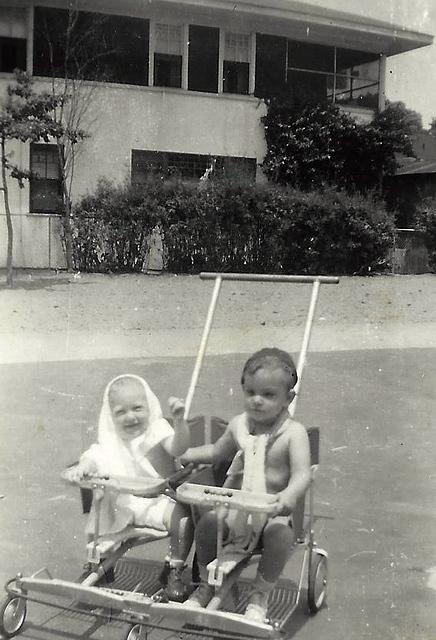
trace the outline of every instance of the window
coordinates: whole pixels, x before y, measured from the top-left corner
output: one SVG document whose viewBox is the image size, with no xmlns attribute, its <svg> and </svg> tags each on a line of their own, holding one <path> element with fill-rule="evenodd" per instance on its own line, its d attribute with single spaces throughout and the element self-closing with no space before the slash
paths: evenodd
<svg viewBox="0 0 436 640">
<path fill-rule="evenodd" d="M 291 94 L 297 102 L 305 104 L 322 104 L 328 100 L 328 87 L 334 74 L 335 54 L 335 47 L 330 47 L 291 41 L 287 42 L 287 63 L 286 80 Z"/>
<path fill-rule="evenodd" d="M 30 170 L 35 175 L 30 178 L 30 213 L 62 213 L 63 209 L 62 190 L 57 146 L 52 144 L 41 144 L 33 143 L 30 147 Z"/>
<path fill-rule="evenodd" d="M 34 75 L 64 77 L 65 64 L 71 77 L 102 81 L 142 85 L 148 85 L 149 20 L 87 12 L 80 12 L 49 8 L 35 7 L 34 18 Z"/>
<path fill-rule="evenodd" d="M 182 61 L 183 46 L 182 29 L 181 25 L 156 24 L 155 29 L 154 62 L 154 85 L 168 87 L 181 87 Z"/>
<path fill-rule="evenodd" d="M 256 34 L 256 66 L 255 95 L 260 97 L 267 98 L 278 94 L 284 90 L 286 75 L 286 50 L 287 42 L 285 38 L 260 34 Z"/>
<path fill-rule="evenodd" d="M 343 104 L 374 108 L 378 107 L 379 87 L 379 59 L 372 55 L 357 51 L 337 49 L 336 80 L 334 87 L 330 87 L 331 95 L 335 102 Z"/>
<path fill-rule="evenodd" d="M 26 70 L 26 39 L 20 38 L 0 37 L 0 72 L 12 73 L 16 67 L 22 70 Z"/>
<path fill-rule="evenodd" d="M 379 59 L 376 55 L 359 51 L 349 50 L 257 34 L 256 39 L 256 95 L 267 97 L 283 94 L 292 99 L 297 108 L 309 104 L 324 104 L 329 102 L 356 105 L 377 109 L 379 88 Z"/>
<path fill-rule="evenodd" d="M 218 93 L 218 63 L 219 41 L 219 29 L 200 26 L 189 25 L 189 47 L 188 70 L 188 90 L 210 92 Z"/>
<path fill-rule="evenodd" d="M 224 156 L 213 156 L 202 154 L 197 154 L 140 150 L 132 150 L 131 180 L 133 184 L 144 184 L 152 175 L 166 178 L 175 177 L 197 181 L 205 174 L 206 170 L 212 167 L 215 176 L 255 181 L 257 163 L 255 158 Z"/>
<path fill-rule="evenodd" d="M 335 48 L 331 47 L 292 41 L 287 41 L 287 59 L 286 80 L 289 93 L 298 105 L 313 104 L 311 105 L 326 103 L 328 99 L 328 87 L 333 83 L 335 59 Z"/>
<path fill-rule="evenodd" d="M 249 94 L 249 67 L 250 45 L 250 34 L 226 32 L 224 37 L 223 74 L 223 89 L 224 93 Z"/>
</svg>

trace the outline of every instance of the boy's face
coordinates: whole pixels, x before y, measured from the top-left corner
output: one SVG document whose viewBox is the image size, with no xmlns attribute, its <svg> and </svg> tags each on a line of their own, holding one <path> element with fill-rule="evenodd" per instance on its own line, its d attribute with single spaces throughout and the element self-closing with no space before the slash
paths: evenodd
<svg viewBox="0 0 436 640">
<path fill-rule="evenodd" d="M 246 374 L 244 380 L 243 388 L 245 409 L 250 419 L 255 423 L 265 427 L 270 426 L 272 427 L 282 411 L 288 407 L 294 396 L 293 390 L 289 390 L 289 379 L 285 372 L 279 368 L 275 369 L 266 369 L 260 368 L 253 374 Z"/>
<path fill-rule="evenodd" d="M 148 420 L 149 414 L 148 405 L 144 389 L 138 384 L 133 383 L 115 387 L 109 391 L 109 403 L 115 427 L 120 438 L 125 441 L 130 441 L 142 434 L 148 425 Z"/>
</svg>

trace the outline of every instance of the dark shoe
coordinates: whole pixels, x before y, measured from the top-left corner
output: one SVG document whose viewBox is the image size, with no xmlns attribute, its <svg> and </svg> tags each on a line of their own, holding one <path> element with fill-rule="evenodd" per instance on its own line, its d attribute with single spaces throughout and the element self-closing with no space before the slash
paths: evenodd
<svg viewBox="0 0 436 640">
<path fill-rule="evenodd" d="M 172 601 L 179 602 L 183 602 L 186 600 L 188 593 L 188 587 L 183 580 L 183 574 L 185 567 L 184 563 L 179 566 L 169 566 L 169 568 L 165 587 L 165 592 L 168 598 Z"/>
</svg>

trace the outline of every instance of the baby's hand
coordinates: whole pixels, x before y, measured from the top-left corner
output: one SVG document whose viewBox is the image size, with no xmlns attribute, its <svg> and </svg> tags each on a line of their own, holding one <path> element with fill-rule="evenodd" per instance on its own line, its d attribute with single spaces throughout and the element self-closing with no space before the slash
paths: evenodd
<svg viewBox="0 0 436 640">
<path fill-rule="evenodd" d="M 84 479 L 85 476 L 94 474 L 97 470 L 97 468 L 94 461 L 85 458 L 76 465 L 67 469 L 64 473 L 64 478 L 70 482 L 77 483 Z"/>
<path fill-rule="evenodd" d="M 184 401 L 179 398 L 171 396 L 168 400 L 169 407 L 173 417 L 178 419 L 182 418 L 184 413 L 185 407 Z"/>
</svg>

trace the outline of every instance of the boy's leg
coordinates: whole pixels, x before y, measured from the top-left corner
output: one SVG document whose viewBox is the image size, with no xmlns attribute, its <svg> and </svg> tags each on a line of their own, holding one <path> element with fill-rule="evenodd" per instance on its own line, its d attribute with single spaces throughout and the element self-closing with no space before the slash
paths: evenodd
<svg viewBox="0 0 436 640">
<path fill-rule="evenodd" d="M 295 537 L 293 530 L 290 526 L 288 518 L 279 516 L 269 520 L 266 525 L 262 535 L 263 551 L 259 564 L 256 577 L 252 587 L 252 592 L 249 599 L 246 611 L 246 615 L 251 619 L 259 621 L 263 621 L 267 614 L 267 608 L 269 595 L 275 585 L 292 553 Z"/>
<path fill-rule="evenodd" d="M 195 532 L 195 540 L 200 579 L 200 584 L 187 601 L 187 604 L 194 607 L 206 607 L 214 594 L 214 588 L 208 584 L 207 565 L 216 558 L 217 548 L 217 515 L 215 511 L 207 511 L 201 518 L 197 525 Z M 228 533 L 228 529 L 224 533 L 224 538 Z"/>
</svg>

